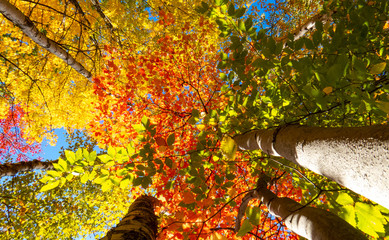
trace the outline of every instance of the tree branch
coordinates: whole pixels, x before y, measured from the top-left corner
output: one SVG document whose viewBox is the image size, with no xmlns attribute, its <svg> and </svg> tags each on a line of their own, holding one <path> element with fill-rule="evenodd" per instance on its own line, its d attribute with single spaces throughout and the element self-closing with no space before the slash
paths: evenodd
<svg viewBox="0 0 389 240">
<path fill-rule="evenodd" d="M 11 4 L 6 0 L 0 0 L 0 11 L 5 17 L 22 30 L 24 34 L 31 38 L 34 42 L 60 58 L 66 63 L 87 79 L 91 80 L 92 74 L 87 70 L 75 59 L 67 52 L 52 40 L 48 38 L 42 33 L 38 30 L 32 21 L 17 8 Z"/>
</svg>

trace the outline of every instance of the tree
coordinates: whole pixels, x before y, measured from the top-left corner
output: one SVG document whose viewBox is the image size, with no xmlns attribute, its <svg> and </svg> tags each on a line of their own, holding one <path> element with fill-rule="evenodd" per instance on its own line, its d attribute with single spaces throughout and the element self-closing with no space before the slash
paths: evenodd
<svg viewBox="0 0 389 240">
<path fill-rule="evenodd" d="M 11 177 L 2 177 L 2 183 L 0 186 L 0 220 L 2 223 L 0 235 L 0 239 L 31 239 L 35 238 L 52 239 L 62 239 L 79 238 L 96 235 L 114 226 L 126 212 L 130 204 L 129 190 L 133 188 L 132 186 L 112 189 L 108 191 L 103 192 L 100 186 L 89 182 L 84 184 L 80 181 L 69 181 L 64 186 L 48 192 L 40 192 L 40 189 L 46 184 L 39 180 L 47 174 L 53 174 L 52 170 L 47 172 L 41 171 L 19 173 Z"/>
<path fill-rule="evenodd" d="M 290 150 L 294 147 L 286 147 L 287 143 L 295 142 L 293 137 L 304 138 L 298 130 L 315 129 L 293 126 L 297 124 L 321 127 L 350 127 L 387 124 L 388 112 L 388 102 L 387 53 L 383 42 L 387 41 L 387 26 L 388 16 L 386 11 L 387 3 L 383 1 L 372 2 L 354 1 L 335 1 L 323 6 L 324 10 L 318 16 L 330 16 L 330 22 L 315 21 L 312 32 L 306 31 L 302 37 L 298 38 L 293 34 L 282 36 L 275 36 L 267 29 L 263 29 L 258 32 L 253 29 L 251 19 L 237 19 L 237 10 L 231 7 L 218 26 L 230 37 L 232 43 L 223 55 L 221 67 L 234 70 L 230 82 L 235 96 L 229 101 L 228 117 L 224 124 L 228 125 L 228 135 L 232 136 L 246 132 L 255 134 L 256 130 L 265 134 L 260 137 L 264 144 L 259 144 L 265 153 L 247 153 L 261 160 L 261 165 L 272 166 L 259 157 L 275 151 L 272 146 L 282 152 L 282 156 L 294 159 L 293 152 L 283 153 L 282 146 Z M 379 222 L 386 222 L 383 218 L 387 211 L 373 204 L 368 207 L 364 198 L 357 200 L 350 197 L 343 201 L 343 193 L 332 204 L 341 203 L 343 209 L 338 212 L 355 226 L 376 237 L 383 236 L 378 232 L 385 232 L 383 226 L 374 229 L 364 224 L 358 224 L 355 220 L 362 220 L 367 209 L 377 209 L 369 212 Z M 387 167 L 387 137 L 384 137 L 374 145 L 384 153 L 383 158 L 367 149 L 362 150 L 362 154 L 371 153 L 368 158 L 375 158 L 377 163 L 370 177 L 376 177 L 375 172 L 380 171 L 382 166 Z M 374 180 L 368 187 L 353 186 L 354 190 L 361 192 L 387 206 L 387 200 L 369 192 L 369 186 L 377 184 Z M 335 167 L 328 165 L 323 161 L 319 171 L 317 164 L 309 164 L 311 169 L 329 176 L 331 166 L 336 173 Z M 234 141 L 226 137 L 225 144 L 226 155 L 234 157 Z M 278 159 L 272 159 L 278 164 L 285 164 L 289 167 L 295 167 L 293 163 L 286 163 Z M 278 134 L 287 133 L 289 129 L 293 133 L 282 139 L 278 139 Z M 349 176 L 339 176 L 331 178 L 341 181 Z M 383 186 L 374 191 L 381 193 L 387 187 Z M 370 128 L 381 128 L 387 132 L 387 126 L 378 126 Z M 337 128 L 348 136 L 347 129 Z M 310 152 L 312 158 L 317 157 L 316 153 Z M 359 208 L 360 203 L 365 207 Z M 326 194 L 329 198 L 332 194 Z"/>
<path fill-rule="evenodd" d="M 324 210 L 312 207 L 306 207 L 289 198 L 279 198 L 274 193 L 267 189 L 267 176 L 261 176 L 258 180 L 256 189 L 246 194 L 239 209 L 235 231 L 238 232 L 240 227 L 240 221 L 249 201 L 254 198 L 259 198 L 262 203 L 266 205 L 270 212 L 274 215 L 283 219 L 287 227 L 296 233 L 308 239 L 334 239 L 332 240 L 339 239 L 368 239 L 361 232 L 357 230 L 344 220 L 334 214 Z"/>
<path fill-rule="evenodd" d="M 10 176 L 15 175 L 20 172 L 26 171 L 41 170 L 49 170 L 53 169 L 53 163 L 57 163 L 58 161 L 57 160 L 53 161 L 42 161 L 35 159 L 34 160 L 25 162 L 11 163 L 5 163 L 0 165 L 0 177 L 6 176 Z"/>
<path fill-rule="evenodd" d="M 389 169 L 388 158 L 389 160 L 389 125 L 384 125 L 349 128 L 325 128 L 290 125 L 273 130 L 258 130 L 235 136 L 234 139 L 238 146 L 242 150 L 256 150 L 260 149 L 269 155 L 280 156 L 335 181 L 344 186 L 378 203 L 389 209 L 389 189 L 386 183 L 388 179 L 386 173 Z"/>
<path fill-rule="evenodd" d="M 157 234 L 158 224 L 157 217 L 154 212 L 154 206 L 158 200 L 152 197 L 143 195 L 145 196 L 138 197 L 132 204 L 129 209 L 127 214 L 123 218 L 116 227 L 112 228 L 102 240 L 119 239 L 127 239 L 129 240 L 134 239 L 138 239 L 151 240 L 156 239 Z"/>
<path fill-rule="evenodd" d="M 315 205 L 339 215 L 353 226 L 374 237 L 386 237 L 385 227 L 389 219 L 389 211 L 321 176 L 294 164 L 258 151 L 237 152 L 232 136 L 252 130 L 278 128 L 278 135 L 289 129 L 289 125 L 295 123 L 320 127 L 337 127 L 379 125 L 387 121 L 387 78 L 385 22 L 388 18 L 384 1 L 369 2 L 361 1 L 332 1 L 323 3 L 323 12 L 317 13 L 317 8 L 300 24 L 309 23 L 308 31 L 301 31 L 297 18 L 292 18 L 292 30 L 281 24 L 284 20 L 282 12 L 273 14 L 281 20 L 274 29 L 255 29 L 254 25 L 268 27 L 245 14 L 244 1 L 239 3 L 216 0 L 194 4 L 196 11 L 192 7 L 192 2 L 162 1 L 150 1 L 150 17 L 143 22 L 150 24 L 146 31 L 139 31 L 139 39 L 146 39 L 147 45 L 129 41 L 124 49 L 120 43 L 107 44 L 105 51 L 103 73 L 94 78 L 93 91 L 87 93 L 89 104 L 83 106 L 85 118 L 80 121 L 90 134 L 107 152 L 100 155 L 83 149 L 72 152 L 68 150 L 52 171 L 48 171 L 42 180 L 45 184 L 40 190 L 49 194 L 70 183 L 98 184 L 104 192 L 127 186 L 134 187 L 130 194 L 144 194 L 152 192 L 163 204 L 155 211 L 160 217 L 160 237 L 167 239 L 233 238 L 299 238 L 282 224 L 282 219 L 269 216 L 269 209 L 257 200 L 250 203 L 246 210 L 247 219 L 236 237 L 232 227 L 242 198 L 250 189 L 258 175 L 265 173 L 279 179 L 270 189 L 278 196 L 292 199 L 307 208 Z M 113 23 L 121 15 L 104 12 Z M 298 3 L 295 8 L 285 9 L 289 14 L 299 14 L 290 9 L 303 9 Z M 286 32 L 301 33 L 298 37 Z M 320 16 L 328 16 L 324 22 Z"/>
<path fill-rule="evenodd" d="M 1 13 L 14 24 L 20 28 L 23 32 L 39 45 L 54 54 L 61 59 L 78 72 L 88 79 L 91 79 L 92 74 L 88 71 L 67 52 L 63 49 L 56 43 L 52 40 L 48 38 L 42 33 L 37 29 L 33 22 L 18 9 L 11 4 L 6 0 L 2 0 L 0 3 Z"/>
<path fill-rule="evenodd" d="M 12 6 L 4 0 L 2 10 L 17 9 L 21 11 L 15 11 L 8 15 L 8 19 L 0 14 L 0 32 L 5 33 L 1 36 L 0 57 L 1 61 L 0 70 L 1 84 L 5 86 L 12 95 L 14 100 L 12 103 L 0 101 L 0 110 L 5 112 L 14 105 L 20 106 L 26 114 L 21 122 L 21 126 L 25 131 L 27 140 L 41 142 L 45 137 L 55 143 L 55 136 L 52 129 L 64 127 L 66 129 L 82 129 L 88 116 L 87 112 L 92 108 L 94 97 L 92 89 L 91 80 L 81 77 L 77 72 L 55 55 L 49 52 L 23 33 L 19 27 L 13 24 L 9 19 L 27 16 L 36 29 L 35 33 L 43 39 L 51 39 L 50 44 L 51 48 L 61 49 L 64 58 L 73 57 L 74 62 L 86 67 L 91 74 L 96 74 L 106 65 L 102 58 L 104 51 L 104 46 L 109 43 L 114 46 L 119 45 L 115 39 L 121 39 L 120 45 L 126 47 L 133 42 L 141 44 L 149 40 L 149 36 L 142 32 L 144 28 L 137 31 L 130 31 L 134 25 L 141 26 L 152 25 L 142 5 L 135 2 L 125 4 L 117 0 L 114 4 L 105 4 L 101 5 L 107 16 L 103 20 L 100 13 L 90 1 L 14 1 Z M 114 38 L 110 30 L 101 23 L 113 12 L 115 17 L 110 19 L 116 29 Z M 85 75 L 90 78 L 90 74 Z"/>
</svg>

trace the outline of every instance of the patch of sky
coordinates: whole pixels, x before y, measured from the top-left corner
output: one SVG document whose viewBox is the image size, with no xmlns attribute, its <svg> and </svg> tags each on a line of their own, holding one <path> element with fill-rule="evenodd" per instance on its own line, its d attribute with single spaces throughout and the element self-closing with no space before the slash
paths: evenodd
<svg viewBox="0 0 389 240">
<path fill-rule="evenodd" d="M 61 152 L 61 148 L 62 146 L 65 150 L 69 146 L 67 142 L 66 141 L 66 130 L 63 128 L 59 128 L 61 129 L 56 129 L 55 128 L 54 133 L 57 137 L 57 143 L 53 146 L 49 144 L 49 140 L 45 138 L 42 142 L 41 145 L 42 150 L 38 157 L 40 157 L 45 160 L 55 160 L 59 158 Z"/>
</svg>

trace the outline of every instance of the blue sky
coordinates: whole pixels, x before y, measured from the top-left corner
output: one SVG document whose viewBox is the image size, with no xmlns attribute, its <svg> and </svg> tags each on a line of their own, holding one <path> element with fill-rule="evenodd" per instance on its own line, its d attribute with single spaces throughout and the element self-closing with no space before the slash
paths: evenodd
<svg viewBox="0 0 389 240">
<path fill-rule="evenodd" d="M 40 154 L 37 155 L 42 158 L 44 160 L 56 160 L 60 156 L 61 148 L 62 147 L 66 148 L 68 145 L 66 141 L 66 130 L 62 128 L 61 129 L 57 129 L 54 131 L 58 138 L 57 142 L 55 146 L 51 146 L 46 139 L 41 143 L 42 150 Z"/>
</svg>

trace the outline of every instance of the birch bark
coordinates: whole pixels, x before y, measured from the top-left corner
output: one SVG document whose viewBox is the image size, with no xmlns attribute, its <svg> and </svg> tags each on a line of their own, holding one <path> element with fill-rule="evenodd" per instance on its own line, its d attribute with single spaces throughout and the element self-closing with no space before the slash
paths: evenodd
<svg viewBox="0 0 389 240">
<path fill-rule="evenodd" d="M 326 128 L 291 125 L 274 130 L 258 130 L 235 136 L 234 139 L 240 150 L 261 150 L 270 155 L 277 156 L 281 156 L 292 162 L 329 178 L 357 193 L 362 195 L 376 202 L 389 209 L 389 125 L 384 125 L 363 127 L 345 128 Z"/>
<path fill-rule="evenodd" d="M 33 22 L 17 8 L 6 0 L 0 0 L 0 11 L 5 17 L 22 30 L 24 34 L 31 38 L 35 43 L 44 48 L 58 57 L 86 78 L 91 80 L 92 74 L 87 70 L 75 59 L 55 42 L 47 37 L 37 29 Z"/>
</svg>

